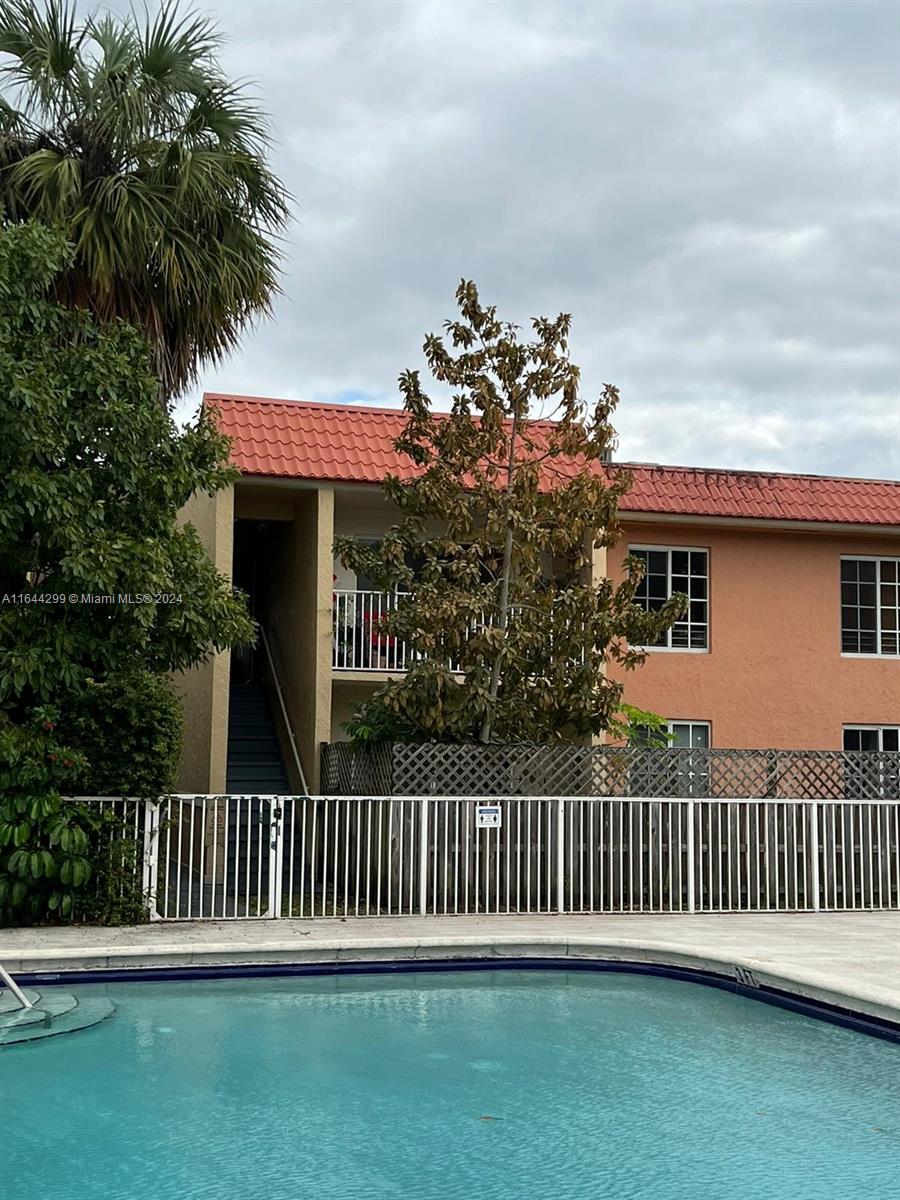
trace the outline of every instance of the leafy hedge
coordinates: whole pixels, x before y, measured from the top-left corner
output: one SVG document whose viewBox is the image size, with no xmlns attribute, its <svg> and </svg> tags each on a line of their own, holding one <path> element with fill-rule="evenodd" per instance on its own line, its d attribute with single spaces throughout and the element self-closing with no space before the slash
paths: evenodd
<svg viewBox="0 0 900 1200">
<path fill-rule="evenodd" d="M 0 710 L 0 921 L 34 921 L 57 917 L 112 923 L 144 920 L 143 898 L 140 891 L 142 846 L 135 843 L 132 832 L 112 810 L 101 811 L 97 804 L 68 802 L 63 796 L 84 795 L 152 798 L 172 789 L 181 743 L 181 704 L 168 678 L 145 671 L 134 671 L 92 685 L 62 713 L 44 706 L 26 726 L 15 724 Z"/>
<path fill-rule="evenodd" d="M 60 718 L 60 730 L 64 739 L 84 752 L 84 762 L 73 771 L 71 785 L 73 794 L 154 798 L 173 789 L 182 743 L 182 704 L 168 678 L 146 671 L 136 671 L 100 682 L 91 681 L 76 705 Z"/>
<path fill-rule="evenodd" d="M 37 919 L 56 914 L 68 917 L 73 911 L 75 892 L 87 882 L 91 874 L 89 814 L 62 802 L 61 791 L 69 791 L 69 781 L 84 762 L 75 750 L 60 739 L 57 728 L 57 712 L 46 705 L 34 710 L 25 723 L 15 723 L 0 710 L 0 920 Z"/>
</svg>

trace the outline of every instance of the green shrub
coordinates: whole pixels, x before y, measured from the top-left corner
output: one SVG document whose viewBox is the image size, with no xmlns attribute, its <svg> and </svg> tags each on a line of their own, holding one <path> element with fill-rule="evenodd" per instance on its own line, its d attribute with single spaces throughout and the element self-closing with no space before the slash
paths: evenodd
<svg viewBox="0 0 900 1200">
<path fill-rule="evenodd" d="M 91 814 L 61 800 L 61 791 L 69 790 L 69 782 L 83 763 L 76 751 L 58 736 L 56 713 L 46 706 L 32 711 L 27 721 L 16 725 L 0 710 L 0 922 L 25 919 L 33 921 L 56 915 L 67 917 L 73 913 L 77 891 L 89 880 L 91 872 L 89 855 Z"/>
<path fill-rule="evenodd" d="M 72 794 L 155 798 L 173 790 L 182 742 L 182 704 L 169 678 L 147 671 L 135 671 L 99 682 L 90 681 L 74 706 L 60 719 L 60 729 L 66 741 L 78 749 L 85 762 L 72 773 Z"/>
<path fill-rule="evenodd" d="M 357 706 L 353 718 L 341 724 L 353 744 L 360 745 L 371 745 L 384 743 L 428 740 L 417 728 L 383 705 L 369 701 L 362 701 Z"/>
<path fill-rule="evenodd" d="M 61 714 L 46 708 L 36 711 L 28 725 L 14 724 L 0 711 L 0 922 L 74 919 L 112 924 L 145 920 L 141 881 L 142 846 L 136 843 L 132 831 L 112 809 L 101 810 L 97 804 L 64 801 L 63 796 L 84 795 L 153 798 L 172 789 L 181 745 L 181 704 L 168 678 L 146 671 L 135 671 L 91 684 Z"/>
</svg>

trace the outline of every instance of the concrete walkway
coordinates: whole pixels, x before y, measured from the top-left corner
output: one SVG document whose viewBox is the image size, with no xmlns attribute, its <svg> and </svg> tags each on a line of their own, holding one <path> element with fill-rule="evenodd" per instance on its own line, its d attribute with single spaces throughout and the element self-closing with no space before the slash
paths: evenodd
<svg viewBox="0 0 900 1200">
<path fill-rule="evenodd" d="M 900 1023 L 900 913 L 786 914 L 433 917 L 160 923 L 120 928 L 79 927 L 0 930 L 0 961 L 13 973 L 224 964 L 301 963 L 497 957 L 563 957 L 646 962 L 706 969 L 747 982 L 770 986 Z"/>
</svg>

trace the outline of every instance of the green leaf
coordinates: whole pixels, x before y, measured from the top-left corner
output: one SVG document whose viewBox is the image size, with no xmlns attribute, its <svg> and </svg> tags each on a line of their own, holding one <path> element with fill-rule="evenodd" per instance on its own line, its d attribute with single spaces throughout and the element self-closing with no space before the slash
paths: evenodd
<svg viewBox="0 0 900 1200">
<path fill-rule="evenodd" d="M 7 868 L 12 875 L 22 875 L 27 874 L 30 866 L 28 853 L 21 849 L 13 852 L 7 861 Z"/>
<path fill-rule="evenodd" d="M 23 846 L 32 838 L 32 825 L 28 822 L 23 822 L 11 828 L 13 835 L 12 839 L 14 846 Z"/>
</svg>

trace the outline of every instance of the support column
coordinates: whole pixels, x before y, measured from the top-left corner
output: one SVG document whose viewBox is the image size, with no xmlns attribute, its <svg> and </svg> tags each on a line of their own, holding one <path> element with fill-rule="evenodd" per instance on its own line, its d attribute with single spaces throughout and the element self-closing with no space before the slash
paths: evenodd
<svg viewBox="0 0 900 1200">
<path fill-rule="evenodd" d="M 217 794 L 225 792 L 226 778 L 230 664 L 230 651 L 216 654 L 205 663 L 172 677 L 184 703 L 184 741 L 176 784 L 178 791 Z M 234 521 L 234 489 L 230 487 L 212 496 L 196 492 L 180 514 L 180 521 L 194 526 L 208 555 L 218 570 L 230 579 L 232 572 Z"/>
<path fill-rule="evenodd" d="M 310 791 L 316 794 L 320 785 L 319 747 L 330 736 L 331 710 L 334 501 L 333 488 L 304 491 L 296 500 L 281 562 L 276 566 L 270 607 L 271 643 L 288 713 Z"/>
</svg>

